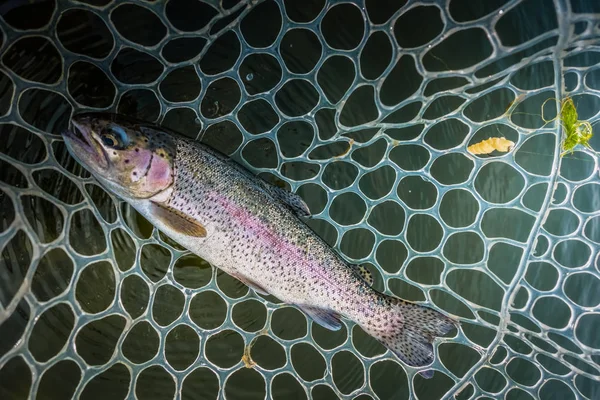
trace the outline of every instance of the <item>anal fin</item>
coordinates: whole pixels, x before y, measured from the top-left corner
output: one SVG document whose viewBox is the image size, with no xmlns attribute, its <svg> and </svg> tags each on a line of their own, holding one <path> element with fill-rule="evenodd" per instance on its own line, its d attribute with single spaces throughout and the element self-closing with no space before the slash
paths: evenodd
<svg viewBox="0 0 600 400">
<path fill-rule="evenodd" d="M 431 379 L 434 375 L 434 370 L 432 369 L 427 369 L 429 370 L 424 370 L 419 372 L 420 375 L 426 379 Z"/>
<path fill-rule="evenodd" d="M 312 306 L 304 305 L 296 305 L 317 323 L 322 326 L 330 330 L 336 331 L 341 329 L 341 321 L 339 315 L 330 310 L 325 309 Z"/>
<path fill-rule="evenodd" d="M 186 216 L 179 211 L 167 206 L 158 203 L 152 202 L 152 212 L 153 216 L 172 229 L 179 233 L 190 236 L 197 237 L 206 237 L 207 233 L 205 227 L 200 223 Z"/>
</svg>

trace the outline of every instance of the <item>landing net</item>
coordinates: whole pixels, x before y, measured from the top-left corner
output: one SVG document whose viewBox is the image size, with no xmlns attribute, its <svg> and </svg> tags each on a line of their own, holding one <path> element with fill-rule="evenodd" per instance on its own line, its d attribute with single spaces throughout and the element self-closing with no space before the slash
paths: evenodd
<svg viewBox="0 0 600 400">
<path fill-rule="evenodd" d="M 600 398 L 600 133 L 589 142 L 594 151 L 580 146 L 561 159 L 560 101 L 572 97 L 580 119 L 594 123 L 600 109 L 600 3 L 582 0 L 477 1 L 5 1 L 0 7 L 0 391 L 5 398 Z M 155 121 L 217 148 L 276 183 L 283 183 L 305 198 L 314 216 L 308 224 L 351 262 L 368 265 L 377 289 L 451 313 L 463 322 L 456 336 L 437 340 L 433 380 L 425 380 L 357 327 L 346 322 L 339 332 L 328 332 L 305 318 L 298 309 L 264 298 L 168 240 L 124 203 L 105 191 L 67 153 L 59 134 L 75 110 L 115 111 Z M 504 137 L 517 144 L 511 152 L 475 157 L 466 148 L 489 137 Z"/>
</svg>

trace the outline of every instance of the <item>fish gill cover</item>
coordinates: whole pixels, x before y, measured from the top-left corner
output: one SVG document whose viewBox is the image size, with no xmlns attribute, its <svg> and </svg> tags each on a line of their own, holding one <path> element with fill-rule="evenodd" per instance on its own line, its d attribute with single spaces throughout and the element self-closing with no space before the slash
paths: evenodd
<svg viewBox="0 0 600 400">
<path fill-rule="evenodd" d="M 600 394 L 600 187 L 598 167 L 599 134 L 560 158 L 564 133 L 559 116 L 561 100 L 571 97 L 580 121 L 596 122 L 600 108 L 600 5 L 586 0 L 405 1 L 213 1 L 9 0 L 0 4 L 0 398 L 198 398 L 380 398 L 598 398 Z M 106 192 L 68 154 L 60 136 L 74 111 L 115 111 L 164 125 L 218 149 L 304 197 L 315 217 L 308 224 L 351 262 L 367 265 L 379 290 L 437 308 L 462 320 L 458 334 L 437 341 L 433 380 L 426 380 L 355 326 L 346 322 L 334 333 L 311 322 L 295 308 L 257 294 L 163 236 L 124 203 Z M 472 155 L 466 147 L 499 136 L 516 143 L 510 152 Z"/>
</svg>

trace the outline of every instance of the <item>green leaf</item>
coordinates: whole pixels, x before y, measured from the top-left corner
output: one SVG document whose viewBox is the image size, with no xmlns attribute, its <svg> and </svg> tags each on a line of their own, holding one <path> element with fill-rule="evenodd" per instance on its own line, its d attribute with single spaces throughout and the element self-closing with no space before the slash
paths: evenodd
<svg viewBox="0 0 600 400">
<path fill-rule="evenodd" d="M 573 100 L 570 98 L 566 98 L 568 99 L 563 100 L 561 112 L 561 119 L 565 128 L 567 136 L 575 134 L 577 119 L 578 118 L 577 111 L 574 104 Z"/>
</svg>

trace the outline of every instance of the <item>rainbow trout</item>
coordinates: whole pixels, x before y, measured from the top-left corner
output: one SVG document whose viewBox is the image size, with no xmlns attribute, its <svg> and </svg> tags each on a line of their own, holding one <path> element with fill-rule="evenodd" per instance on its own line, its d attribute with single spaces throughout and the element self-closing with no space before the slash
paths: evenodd
<svg viewBox="0 0 600 400">
<path fill-rule="evenodd" d="M 348 264 L 300 219 L 309 216 L 308 208 L 299 196 L 267 183 L 220 154 L 200 143 L 169 132 L 163 128 L 115 114 L 86 113 L 72 118 L 72 129 L 62 134 L 71 155 L 109 190 L 126 201 L 160 230 L 183 246 L 261 294 L 270 294 L 287 303 L 297 306 L 317 323 L 331 330 L 340 330 L 342 317 L 353 321 L 388 348 L 409 366 L 419 367 L 430 364 L 434 357 L 432 341 L 455 327 L 458 322 L 432 309 L 380 293 L 373 289 L 364 270 Z M 420 373 L 429 378 L 434 372 L 428 369 Z"/>
</svg>

